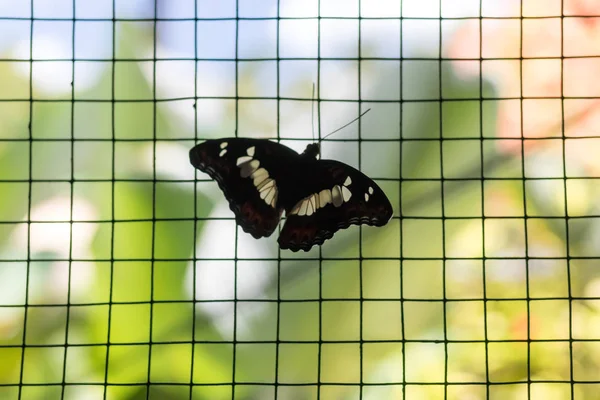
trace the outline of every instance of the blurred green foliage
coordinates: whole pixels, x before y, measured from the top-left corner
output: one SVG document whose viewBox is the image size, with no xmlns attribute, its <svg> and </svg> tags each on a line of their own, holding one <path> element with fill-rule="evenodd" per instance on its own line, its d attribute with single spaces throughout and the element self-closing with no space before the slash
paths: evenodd
<svg viewBox="0 0 600 400">
<path fill-rule="evenodd" d="M 358 247 L 360 230 L 354 226 L 307 254 L 280 253 L 285 261 L 215 261 L 222 278 L 202 274 L 208 264 L 195 241 L 224 234 L 207 221 L 192 218 L 211 216 L 221 198 L 214 182 L 195 184 L 173 180 L 163 169 L 154 171 L 143 155 L 153 150 L 153 132 L 164 138 L 189 138 L 178 142 L 156 142 L 175 146 L 183 156 L 194 143 L 194 132 L 158 102 L 116 102 L 49 102 L 3 101 L 0 110 L 0 246 L 3 260 L 0 264 L 0 399 L 51 399 L 75 399 L 189 399 L 268 399 L 276 392 L 281 399 L 316 399 L 318 380 L 321 399 L 357 399 L 361 379 L 363 399 L 476 399 L 538 398 L 543 399 L 597 398 L 598 385 L 572 385 L 552 381 L 597 381 L 600 371 L 600 309 L 597 258 L 565 260 L 571 254 L 590 254 L 589 236 L 597 237 L 597 222 L 591 218 L 565 221 L 565 199 L 573 192 L 582 216 L 594 209 L 595 186 L 580 180 L 565 194 L 562 180 L 523 181 L 522 161 L 497 154 L 493 141 L 494 108 L 477 101 L 460 101 L 478 92 L 477 82 L 460 82 L 449 72 L 412 68 L 402 78 L 411 85 L 404 98 L 439 99 L 440 76 L 447 101 L 418 101 L 395 104 L 393 112 L 378 112 L 379 102 L 361 123 L 362 138 L 402 137 L 402 142 L 371 148 L 372 142 L 362 143 L 361 167 L 372 176 L 392 178 L 380 183 L 394 204 L 396 218 L 382 229 L 362 227 L 362 248 Z M 90 241 L 70 230 L 52 230 L 53 222 L 41 237 L 67 240 L 56 248 L 35 242 L 24 220 L 41 218 L 27 212 L 51 201 L 50 210 L 63 204 L 85 220 L 74 224 L 91 233 Z M 121 98 L 152 99 L 153 84 L 135 63 L 115 70 L 115 88 Z M 149 43 L 152 31 L 124 28 L 117 39 L 122 55 L 139 56 L 135 50 Z M 28 80 L 16 73 L 10 63 L 0 63 L 0 84 L 7 99 L 29 87 Z M 111 91 L 113 71 L 108 66 L 95 86 L 75 93 L 76 99 L 96 99 Z M 378 77 L 375 92 L 382 98 L 394 97 L 386 77 L 399 76 L 398 64 L 369 72 Z M 254 243 L 264 255 L 277 257 L 274 237 Z M 236 275 L 239 288 L 256 277 L 263 276 L 253 291 L 238 292 L 230 277 Z M 324 143 L 330 154 L 345 157 L 348 143 Z M 275 129 L 255 114 L 244 128 Z M 229 136 L 234 132 L 219 130 L 197 132 L 202 137 Z M 223 296 L 202 292 L 205 287 L 232 288 Z M 544 163 L 544 156 L 530 155 L 529 164 Z M 249 73 L 240 84 L 256 87 Z M 223 119 L 234 119 L 234 107 Z"/>
</svg>

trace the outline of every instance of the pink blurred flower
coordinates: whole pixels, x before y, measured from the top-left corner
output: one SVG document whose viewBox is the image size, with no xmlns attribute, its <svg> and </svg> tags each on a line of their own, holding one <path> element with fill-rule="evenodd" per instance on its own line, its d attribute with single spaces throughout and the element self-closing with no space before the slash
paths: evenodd
<svg viewBox="0 0 600 400">
<path fill-rule="evenodd" d="M 599 136 L 600 118 L 600 18 L 592 16 L 600 14 L 600 0 L 494 0 L 503 7 L 503 14 L 514 18 L 490 19 L 484 11 L 482 20 L 471 20 L 458 29 L 449 44 L 448 55 L 455 60 L 455 68 L 458 74 L 467 77 L 482 75 L 494 83 L 497 97 L 510 99 L 498 101 L 497 136 L 506 139 L 516 139 L 497 141 L 500 151 L 521 153 L 521 137 L 528 139 L 547 137 L 562 137 L 563 127 L 565 137 L 579 137 L 566 142 L 567 157 L 576 159 L 586 167 L 600 172 L 600 139 L 580 137 Z M 545 143 L 563 149 L 560 141 L 525 140 L 525 151 L 530 150 Z M 477 59 L 474 61 L 466 61 L 461 59 Z M 561 11 L 561 1 L 565 2 Z"/>
</svg>

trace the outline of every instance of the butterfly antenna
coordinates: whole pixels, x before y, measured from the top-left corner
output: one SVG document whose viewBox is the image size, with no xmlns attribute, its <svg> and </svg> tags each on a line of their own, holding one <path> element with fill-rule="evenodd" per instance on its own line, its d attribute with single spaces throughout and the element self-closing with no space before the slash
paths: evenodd
<svg viewBox="0 0 600 400">
<path fill-rule="evenodd" d="M 335 133 L 345 128 L 358 120 L 371 110 L 369 108 L 361 114 L 359 116 L 343 126 L 337 129 L 320 139 L 321 141 Z"/>
</svg>

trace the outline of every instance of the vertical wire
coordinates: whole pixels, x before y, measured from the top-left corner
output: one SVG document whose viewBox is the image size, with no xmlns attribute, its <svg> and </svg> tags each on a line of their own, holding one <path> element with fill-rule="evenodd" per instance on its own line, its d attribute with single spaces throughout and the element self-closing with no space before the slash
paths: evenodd
<svg viewBox="0 0 600 400">
<path fill-rule="evenodd" d="M 191 264 L 192 274 L 192 298 L 191 302 L 192 308 L 191 348 L 190 378 L 189 391 L 189 400 L 193 399 L 195 356 L 195 345 L 196 337 L 195 333 L 196 325 L 196 303 L 197 297 L 196 286 L 197 273 L 196 269 L 197 251 L 197 233 L 198 225 L 197 221 L 198 217 L 197 202 L 198 197 L 197 192 L 197 180 L 198 170 L 194 167 L 193 196 L 193 244 L 192 255 L 193 259 Z M 194 100 L 193 104 L 194 114 L 194 146 L 198 140 L 198 108 L 197 104 L 198 100 L 198 1 L 194 1 Z"/>
<path fill-rule="evenodd" d="M 405 321 L 404 317 L 405 311 L 403 268 L 403 234 L 402 199 L 403 189 L 402 191 L 403 165 L 403 60 L 403 11 L 402 2 L 399 2 L 400 13 L 399 22 L 399 34 L 400 38 L 399 43 L 399 92 L 400 96 L 399 107 L 399 154 L 400 158 L 399 163 L 398 207 L 399 221 L 399 285 L 401 333 L 401 359 L 402 383 L 401 390 L 403 399 L 406 399 L 406 340 Z"/>
<path fill-rule="evenodd" d="M 158 0 L 154 0 L 153 38 L 152 81 L 152 102 L 153 106 L 152 115 L 153 120 L 152 125 L 153 136 L 152 167 L 152 210 L 151 249 L 150 272 L 149 330 L 148 343 L 148 358 L 147 371 L 146 394 L 146 400 L 150 399 L 151 387 L 152 389 L 151 380 L 152 361 L 153 341 L 154 287 L 154 276 L 156 252 L 156 188 L 157 184 L 156 177 L 157 126 L 157 106 L 156 93 L 157 87 L 156 82 L 157 48 Z"/>
<path fill-rule="evenodd" d="M 364 319 L 364 304 L 363 279 L 363 233 L 362 224 L 359 227 L 359 357 L 360 361 L 359 366 L 359 399 L 363 400 L 363 393 L 364 371 L 363 365 L 364 361 L 364 340 L 363 335 L 364 331 L 363 327 Z M 361 0 L 357 0 L 358 16 L 357 60 L 358 88 L 357 92 L 358 102 L 358 116 L 361 112 L 362 89 L 362 71 L 361 50 L 362 32 L 361 15 L 362 5 Z M 358 125 L 358 169 L 361 170 L 362 164 L 362 119 L 359 118 Z"/>
<path fill-rule="evenodd" d="M 438 59 L 439 109 L 438 107 L 439 117 L 439 133 L 440 181 L 441 222 L 442 250 L 442 287 L 443 321 L 444 368 L 444 399 L 448 399 L 448 389 L 449 385 L 448 378 L 449 361 L 448 350 L 448 330 L 447 326 L 448 308 L 448 300 L 446 290 L 447 283 L 446 280 L 447 270 L 446 247 L 446 224 L 445 199 L 444 159 L 443 108 L 443 81 L 442 58 L 443 44 L 442 37 L 442 0 L 438 0 L 438 11 L 440 19 L 438 42 L 439 46 Z"/>
<path fill-rule="evenodd" d="M 30 13 L 31 13 L 30 34 L 29 63 L 30 67 L 29 86 L 29 110 L 28 137 L 29 141 L 28 152 L 29 159 L 28 192 L 27 237 L 26 272 L 24 310 L 23 323 L 22 346 L 20 368 L 18 392 L 18 399 L 21 400 L 22 396 L 24 381 L 24 371 L 26 352 L 27 330 L 27 326 L 29 302 L 29 288 L 31 272 L 31 221 L 33 178 L 33 133 L 33 64 L 34 16 L 34 0 L 31 0 Z"/>
<path fill-rule="evenodd" d="M 486 398 L 490 398 L 490 382 L 489 359 L 489 337 L 488 333 L 487 280 L 486 270 L 487 266 L 486 245 L 486 225 L 485 202 L 485 187 L 484 146 L 483 105 L 484 101 L 483 96 L 483 35 L 482 0 L 479 3 L 479 8 L 478 15 L 480 16 L 479 21 L 479 95 L 481 103 L 479 105 L 480 157 L 480 168 L 481 212 L 482 256 L 482 281 L 483 313 L 484 347 L 485 366 Z"/>
<path fill-rule="evenodd" d="M 234 296 L 233 300 L 234 304 L 233 311 L 233 334 L 232 345 L 233 349 L 232 360 L 232 399 L 235 398 L 236 380 L 237 343 L 238 297 L 238 227 L 236 223 L 235 227 L 234 246 Z M 238 137 L 239 117 L 239 60 L 239 0 L 235 0 L 235 53 L 235 115 L 234 120 L 235 132 L 235 136 Z"/>
<path fill-rule="evenodd" d="M 115 83 L 116 75 L 116 0 L 112 0 L 112 13 L 113 17 L 112 26 L 112 57 L 111 86 L 111 137 L 112 141 L 111 190 L 111 205 L 110 262 L 109 291 L 108 313 L 105 363 L 104 380 L 103 400 L 106 400 L 108 396 L 108 380 L 110 353 L 110 337 L 112 322 L 112 309 L 114 290 L 113 285 L 114 273 L 115 233 L 115 217 L 116 163 L 115 159 L 116 149 L 116 132 L 115 93 L 116 87 Z"/>
<path fill-rule="evenodd" d="M 277 281 L 276 296 L 277 300 L 276 305 L 276 334 L 274 375 L 274 399 L 278 400 L 279 376 L 280 339 L 281 321 L 281 248 L 277 245 Z M 281 139 L 280 130 L 280 116 L 281 112 L 280 101 L 280 0 L 277 0 L 276 7 L 277 22 L 276 25 L 276 105 L 276 131 L 277 143 L 280 143 Z"/>
<path fill-rule="evenodd" d="M 520 9 L 520 35 L 519 52 L 520 56 L 519 75 L 520 103 L 520 122 L 521 144 L 521 160 L 523 201 L 523 215 L 525 272 L 526 294 L 527 333 L 527 354 L 526 358 L 527 368 L 527 398 L 531 400 L 531 332 L 530 328 L 531 322 L 530 306 L 529 269 L 529 258 L 528 221 L 526 185 L 525 141 L 524 128 L 524 118 L 523 114 L 524 110 L 523 103 L 524 103 L 523 88 L 523 64 L 524 60 L 523 53 L 523 5 L 521 2 Z"/>
<path fill-rule="evenodd" d="M 561 110 L 561 128 L 563 171 L 563 188 L 564 204 L 565 226 L 565 240 L 566 244 L 565 249 L 565 255 L 567 279 L 567 291 L 569 307 L 569 322 L 568 326 L 569 338 L 569 370 L 570 392 L 570 398 L 575 399 L 574 377 L 573 328 L 573 297 L 572 292 L 570 246 L 569 224 L 567 175 L 566 162 L 567 158 L 566 149 L 565 115 L 564 92 L 564 2 L 561 0 L 560 21 L 561 40 L 560 47 L 560 88 Z"/>
<path fill-rule="evenodd" d="M 70 139 L 71 153 L 70 165 L 71 169 L 70 196 L 69 225 L 69 245 L 68 262 L 67 295 L 66 316 L 63 359 L 62 377 L 61 394 L 61 398 L 65 398 L 67 360 L 69 337 L 69 326 L 71 306 L 71 292 L 73 253 L 73 211 L 75 176 L 74 172 L 75 168 L 74 157 L 75 146 L 74 125 L 75 101 L 75 62 L 76 56 L 75 52 L 76 22 L 76 1 L 73 0 L 72 30 L 71 32 L 72 36 L 71 41 L 72 49 L 71 72 L 72 76 L 71 87 L 71 114 L 70 127 L 71 135 Z"/>
<path fill-rule="evenodd" d="M 322 247 L 319 245 L 318 274 L 319 272 L 318 283 L 318 294 L 319 298 L 318 305 L 318 336 L 317 359 L 317 400 L 321 400 L 322 370 L 322 358 L 323 336 L 323 266 Z M 317 135 L 319 146 L 321 143 L 321 114 L 320 87 L 321 65 L 321 0 L 317 0 L 317 66 L 316 89 L 317 113 Z M 321 152 L 320 146 L 318 151 Z"/>
</svg>

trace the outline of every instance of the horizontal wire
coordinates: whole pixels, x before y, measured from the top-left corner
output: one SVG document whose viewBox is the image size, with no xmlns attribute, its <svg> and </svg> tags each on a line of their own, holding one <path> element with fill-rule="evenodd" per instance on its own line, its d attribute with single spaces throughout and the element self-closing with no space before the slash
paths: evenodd
<svg viewBox="0 0 600 400">
<path fill-rule="evenodd" d="M 557 140 L 564 141 L 590 139 L 600 139 L 600 135 L 578 135 L 576 136 L 547 136 L 525 137 L 513 137 L 471 136 L 451 137 L 453 136 L 439 138 L 415 137 L 402 138 L 402 141 L 408 144 L 412 142 L 434 142 L 438 143 L 459 141 L 487 141 L 491 142 L 514 141 L 548 141 Z M 110 143 L 115 142 L 146 142 L 150 143 L 157 142 L 188 142 L 195 141 L 196 139 L 192 137 L 168 138 L 159 138 L 155 139 L 149 138 L 79 138 L 72 139 L 68 138 L 25 138 L 21 137 L 7 138 L 0 138 L 0 142 L 32 142 L 36 143 L 53 142 L 106 142 Z M 323 140 L 323 142 L 342 143 L 354 143 L 358 142 L 365 143 L 392 142 L 398 142 L 399 138 L 329 138 Z M 282 141 L 295 141 L 312 142 L 312 138 L 287 137 L 283 136 L 279 138 Z M 214 139 L 214 137 L 199 137 L 197 140 L 204 140 Z M 278 138 L 272 137 L 263 137 L 262 139 L 275 140 Z M 241 135 L 238 137 L 245 137 Z"/>
<path fill-rule="evenodd" d="M 559 261 L 564 260 L 568 261 L 575 260 L 599 260 L 600 254 L 592 256 L 512 256 L 460 257 L 453 257 L 449 256 L 443 257 L 413 257 L 405 256 L 401 258 L 397 257 L 386 257 L 382 256 L 374 257 L 367 256 L 359 257 L 304 257 L 300 258 L 286 257 L 277 258 L 267 257 L 248 258 L 240 257 L 231 258 L 221 257 L 199 257 L 193 258 L 189 257 L 165 258 L 148 258 L 138 257 L 134 258 L 130 257 L 122 258 L 52 258 L 48 257 L 44 258 L 0 258 L 0 262 L 47 262 L 51 261 L 58 262 L 66 262 L 70 261 L 79 262 L 148 262 L 155 261 L 168 262 L 215 261 L 292 261 L 296 262 L 321 260 L 326 261 L 427 261 L 500 261 L 515 260 L 519 261 L 536 260 L 550 260 Z"/>
<path fill-rule="evenodd" d="M 181 97 L 134 99 L 113 99 L 109 98 L 103 99 L 78 98 L 74 99 L 66 98 L 58 98 L 54 99 L 42 98 L 1 98 L 0 103 L 5 102 L 22 102 L 33 103 L 37 102 L 44 103 L 52 102 L 61 103 L 72 103 L 73 101 L 83 103 L 106 103 L 110 104 L 119 103 L 143 103 L 166 102 L 200 100 L 221 100 L 238 101 L 251 100 L 255 101 L 259 100 L 268 101 L 296 101 L 309 102 L 314 101 L 307 97 L 263 96 L 204 96 L 200 97 L 186 96 Z M 451 102 L 473 102 L 484 103 L 490 101 L 523 100 L 595 100 L 600 99 L 600 93 L 599 96 L 530 96 L 524 97 L 516 96 L 494 97 L 473 97 L 447 98 L 443 97 L 412 99 L 408 98 L 386 99 L 371 99 L 367 98 L 355 99 L 327 98 L 319 98 L 320 102 L 330 103 L 331 102 L 364 104 L 375 103 L 428 103 Z"/>
<path fill-rule="evenodd" d="M 110 64 L 122 62 L 139 62 L 186 61 L 209 62 L 236 62 L 240 63 L 249 62 L 269 62 L 302 61 L 390 61 L 398 62 L 403 61 L 474 61 L 478 62 L 493 61 L 516 61 L 539 60 L 558 60 L 581 59 L 591 59 L 600 58 L 600 54 L 597 55 L 590 54 L 586 55 L 559 56 L 495 57 L 467 57 L 461 58 L 425 56 L 417 57 L 370 57 L 366 56 L 356 57 L 278 57 L 244 58 L 246 57 L 232 58 L 221 57 L 217 58 L 172 57 L 142 58 L 73 58 L 4 58 L 0 57 L 0 63 L 5 62 L 23 62 L 27 63 L 38 62 L 98 62 Z"/>
<path fill-rule="evenodd" d="M 596 176 L 579 176 L 557 177 L 548 176 L 548 177 L 479 177 L 454 178 L 450 177 L 436 178 L 433 177 L 429 178 L 396 178 L 372 177 L 374 181 L 392 182 L 409 184 L 412 183 L 429 183 L 462 182 L 467 183 L 487 181 L 519 182 L 523 180 L 528 181 L 554 181 L 577 180 L 596 180 L 600 178 Z M 161 183 L 171 183 L 175 184 L 184 183 L 210 183 L 215 182 L 209 179 L 188 180 L 184 179 L 157 179 L 155 180 L 143 178 L 137 179 L 100 179 L 82 178 L 80 179 L 0 179 L 0 184 L 46 183 L 79 183 L 83 184 L 88 183 L 150 183 L 154 182 Z M 526 216 L 522 214 L 513 216 L 516 217 L 525 218 Z M 108 222 L 114 220 L 104 220 Z M 486 217 L 484 215 L 479 217 Z"/>
<path fill-rule="evenodd" d="M 182 222 L 205 221 L 235 221 L 235 217 L 168 217 L 146 218 L 115 219 L 107 220 L 84 219 L 80 220 L 40 220 L 28 219 L 27 221 L 19 220 L 0 220 L 0 225 L 39 224 L 63 224 L 67 223 L 80 224 L 90 224 L 94 223 L 105 224 L 152 222 Z M 419 215 L 408 215 L 404 214 L 403 216 L 392 216 L 391 220 L 437 220 L 441 221 L 448 220 L 454 221 L 459 220 L 470 220 L 475 221 L 483 219 L 491 221 L 498 220 L 522 220 L 525 218 L 529 220 L 563 220 L 567 217 L 574 220 L 581 219 L 600 218 L 600 214 L 580 215 L 535 215 L 524 217 L 521 215 L 509 216 L 498 216 L 494 215 L 488 216 L 455 216 L 447 215 L 443 216 Z"/>
<path fill-rule="evenodd" d="M 351 303 L 363 301 L 370 303 L 392 302 L 396 303 L 400 301 L 407 303 L 449 303 L 496 302 L 500 303 L 505 302 L 531 302 L 568 301 L 574 300 L 583 302 L 588 301 L 599 301 L 600 297 L 563 296 L 543 297 L 469 297 L 455 298 L 451 297 L 441 298 L 431 298 L 391 297 L 393 298 L 381 297 L 374 298 L 372 297 L 364 296 L 355 298 L 351 297 L 343 298 L 328 297 L 316 298 L 288 299 L 264 298 L 260 299 L 239 297 L 235 299 L 209 299 L 165 300 L 139 301 L 133 300 L 125 301 L 95 302 L 79 303 L 75 302 L 61 303 L 41 303 L 15 304 L 0 304 L 0 308 L 10 309 L 27 307 L 32 308 L 44 308 L 75 307 L 79 308 L 90 307 L 122 305 L 176 304 L 183 305 L 189 304 L 238 303 L 311 303 L 315 302 L 334 303 L 338 303 L 342 302 Z M 588 339 L 595 341 L 599 339 Z"/>
<path fill-rule="evenodd" d="M 455 17 L 449 16 L 432 17 L 416 16 L 361 16 L 309 16 L 301 17 L 297 16 L 291 17 L 282 16 L 274 17 L 186 17 L 176 17 L 164 18 L 160 17 L 146 18 L 92 18 L 78 17 L 74 18 L 60 17 L 16 17 L 4 16 L 0 17 L 0 21 L 4 20 L 9 21 L 42 21 L 77 22 L 108 22 L 112 23 L 125 22 L 185 22 L 240 21 L 269 21 L 288 20 L 292 21 L 303 20 L 312 20 L 316 21 L 329 20 L 352 20 L 361 21 L 376 20 L 374 21 L 384 20 L 411 21 L 409 20 L 424 21 L 452 21 L 471 20 L 478 21 L 482 19 L 487 20 L 539 20 L 563 18 L 565 19 L 576 18 L 598 18 L 600 15 L 591 15 L 570 14 L 566 15 L 528 16 L 514 15 L 516 16 L 490 16 L 480 15 Z"/>
<path fill-rule="evenodd" d="M 448 339 L 444 340 L 428 339 L 373 339 L 351 340 L 287 340 L 283 339 L 275 340 L 245 340 L 241 339 L 234 341 L 212 341 L 195 339 L 193 340 L 174 340 L 168 341 L 152 340 L 151 344 L 147 341 L 143 342 L 123 342 L 111 341 L 110 346 L 134 346 L 196 344 L 217 344 L 221 345 L 246 344 L 342 344 L 391 344 L 398 343 L 409 344 L 413 343 L 428 344 L 480 344 L 487 343 L 491 344 L 502 343 L 569 343 L 581 342 L 582 343 L 597 342 L 597 339 L 510 339 L 466 340 Z M 0 349 L 5 348 L 40 348 L 79 347 L 106 347 L 106 343 L 70 343 L 55 343 L 37 344 L 33 343 L 21 344 L 1 344 Z"/>
<path fill-rule="evenodd" d="M 84 381 L 64 382 L 14 383 L 0 383 L 0 387 L 10 387 L 63 386 L 61 385 L 72 386 L 82 385 L 91 386 L 113 386 L 126 387 L 135 386 L 148 387 L 150 384 L 154 386 L 177 386 L 186 387 L 190 386 L 199 387 L 230 386 L 273 386 L 277 387 L 326 386 L 365 387 L 388 386 L 435 386 L 484 385 L 497 386 L 539 384 L 595 384 L 600 383 L 600 380 L 564 380 L 536 379 L 532 378 L 526 381 L 520 380 L 492 381 L 415 381 L 395 382 L 391 381 L 373 382 L 366 381 L 358 382 L 341 382 L 329 381 L 321 379 L 319 382 L 297 382 L 293 383 L 285 382 L 273 382 L 263 381 L 259 382 L 247 381 L 236 379 L 235 382 L 230 381 L 201 383 L 195 382 L 154 381 L 150 382 L 146 381 L 139 381 L 130 383 L 118 382 L 90 382 Z M 147 342 L 145 346 L 151 346 Z"/>
</svg>

